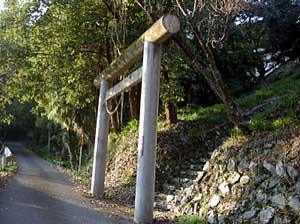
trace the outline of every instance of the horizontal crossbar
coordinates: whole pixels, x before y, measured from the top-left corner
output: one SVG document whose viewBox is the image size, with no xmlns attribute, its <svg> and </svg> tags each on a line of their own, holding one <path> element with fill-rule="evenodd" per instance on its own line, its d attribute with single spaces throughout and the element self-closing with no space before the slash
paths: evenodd
<svg viewBox="0 0 300 224">
<path fill-rule="evenodd" d="M 138 84 L 142 79 L 142 67 L 141 67 L 135 71 L 128 76 L 124 79 L 115 85 L 106 92 L 106 100 L 108 100 L 119 95 L 123 92 Z"/>
</svg>

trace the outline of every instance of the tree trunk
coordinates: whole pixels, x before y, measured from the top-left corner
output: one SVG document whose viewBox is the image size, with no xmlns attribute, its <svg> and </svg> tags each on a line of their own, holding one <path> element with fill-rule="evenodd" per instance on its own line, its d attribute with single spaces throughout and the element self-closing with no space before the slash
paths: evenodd
<svg viewBox="0 0 300 224">
<path fill-rule="evenodd" d="M 177 108 L 175 104 L 171 102 L 165 102 L 164 106 L 165 110 L 165 113 L 166 119 L 169 124 L 173 124 L 177 123 Z"/>
<path fill-rule="evenodd" d="M 119 120 L 118 111 L 114 112 L 116 113 L 111 114 L 111 120 L 110 118 L 111 122 L 112 128 L 115 132 L 119 132 L 120 130 Z M 117 100 L 118 99 L 114 98 L 112 100 L 111 98 L 109 105 L 110 111 L 114 111 L 116 109 L 117 105 Z"/>
<path fill-rule="evenodd" d="M 63 134 L 63 147 L 67 150 L 69 158 L 69 163 L 72 170 L 74 170 L 73 160 L 73 156 L 70 145 L 70 135 L 68 130 L 65 130 Z"/>
<path fill-rule="evenodd" d="M 60 156 L 60 160 L 64 160 L 66 156 L 65 157 L 66 153 L 66 150 L 64 144 L 64 130 L 62 130 L 63 133 L 61 137 L 61 146 L 62 148 Z"/>
<path fill-rule="evenodd" d="M 80 172 L 81 168 L 82 159 L 82 155 L 83 145 L 81 145 L 80 148 L 79 156 L 78 167 L 78 172 Z"/>
<path fill-rule="evenodd" d="M 250 132 L 249 128 L 242 123 L 242 118 L 240 112 L 228 87 L 224 82 L 222 78 L 221 74 L 217 68 L 214 63 L 213 63 L 208 66 L 208 67 L 204 73 L 203 73 L 205 78 L 208 82 L 211 88 L 224 104 L 225 106 L 228 110 L 228 117 L 231 122 L 243 132 L 247 134 L 248 133 Z"/>
<path fill-rule="evenodd" d="M 177 123 L 177 111 L 176 104 L 172 102 L 167 98 L 170 97 L 171 97 L 170 84 L 169 69 L 165 66 L 162 65 L 163 69 L 162 69 L 161 73 L 163 76 L 167 86 L 168 86 L 167 91 L 165 94 L 168 96 L 164 103 L 164 106 L 166 119 L 169 124 L 173 124 Z"/>
<path fill-rule="evenodd" d="M 47 143 L 48 152 L 50 152 L 51 148 L 51 130 L 52 129 L 48 128 L 48 145 Z"/>
<path fill-rule="evenodd" d="M 236 105 L 230 92 L 224 82 L 221 75 L 214 62 L 214 58 L 207 55 L 208 63 L 204 63 L 197 58 L 196 59 L 192 49 L 189 45 L 184 37 L 179 35 L 173 38 L 177 45 L 182 49 L 185 54 L 187 58 L 194 62 L 194 66 L 197 72 L 201 73 L 204 77 L 213 91 L 219 98 L 224 104 L 228 110 L 228 116 L 230 121 L 244 132 L 247 133 L 249 132 L 248 128 L 242 125 L 242 121 L 240 113 Z"/>
<path fill-rule="evenodd" d="M 141 83 L 132 88 L 129 93 L 129 99 L 130 109 L 131 119 L 134 119 L 139 120 L 140 107 L 141 89 Z"/>
</svg>

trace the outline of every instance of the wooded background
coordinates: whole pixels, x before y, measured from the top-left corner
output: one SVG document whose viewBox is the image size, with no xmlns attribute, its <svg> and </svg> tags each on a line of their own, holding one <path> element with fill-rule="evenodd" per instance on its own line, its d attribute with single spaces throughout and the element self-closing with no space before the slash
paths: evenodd
<svg viewBox="0 0 300 224">
<path fill-rule="evenodd" d="M 177 15 L 182 23 L 181 31 L 164 44 L 162 57 L 160 107 L 160 117 L 174 125 L 177 121 L 177 110 L 186 107 L 192 108 L 203 107 L 223 102 L 228 112 L 228 117 L 231 122 L 245 132 L 249 131 L 246 125 L 241 118 L 240 111 L 234 103 L 234 98 L 246 93 L 272 75 L 274 70 L 290 61 L 299 60 L 300 48 L 300 0 L 269 0 L 251 1 L 221 0 L 214 1 L 208 0 L 183 1 L 179 0 L 118 0 L 108 1 L 78 0 L 28 1 L 6 0 L 5 9 L 0 12 L 0 135 L 6 139 L 32 139 L 37 145 L 44 145 L 59 158 L 66 160 L 71 168 L 76 169 L 79 157 L 79 139 L 84 138 L 85 157 L 89 158 L 91 154 L 95 131 L 98 89 L 93 86 L 93 79 L 111 63 L 155 21 L 163 15 L 169 13 Z M 126 93 L 116 113 L 111 116 L 111 130 L 117 132 L 128 122 L 139 117 L 140 93 L 140 84 Z M 109 104 L 111 111 L 116 107 L 120 98 L 110 100 Z M 142 64 L 138 63 L 129 74 Z"/>
</svg>

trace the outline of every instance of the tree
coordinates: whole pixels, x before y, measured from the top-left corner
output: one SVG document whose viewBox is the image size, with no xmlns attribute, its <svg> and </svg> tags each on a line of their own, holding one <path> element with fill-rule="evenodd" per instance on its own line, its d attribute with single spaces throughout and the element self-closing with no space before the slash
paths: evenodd
<svg viewBox="0 0 300 224">
<path fill-rule="evenodd" d="M 180 0 L 172 1 L 172 0 L 164 2 L 158 1 L 156 5 L 139 0 L 136 0 L 137 4 L 145 11 L 151 20 L 156 20 L 160 14 L 167 12 L 175 12 L 181 19 L 183 32 L 173 38 L 180 49 L 184 52 L 185 56 L 193 65 L 196 71 L 204 76 L 210 87 L 213 91 L 225 105 L 227 107 L 229 118 L 233 124 L 240 128 L 241 130 L 248 131 L 248 130 L 242 123 L 240 113 L 227 86 L 223 81 L 221 73 L 217 68 L 215 54 L 222 48 L 224 40 L 227 38 L 229 27 L 234 25 L 234 19 L 240 10 L 245 6 L 243 1 L 237 2 L 233 0 L 204 1 L 192 1 L 184 2 Z"/>
<path fill-rule="evenodd" d="M 110 22 L 110 28 L 112 32 L 112 51 L 110 59 L 112 59 L 108 62 L 111 62 L 121 54 L 122 50 L 126 49 L 128 45 L 135 41 L 147 28 L 148 21 L 144 19 L 143 15 L 144 13 L 140 8 L 135 5 L 133 0 L 123 1 L 118 0 L 109 2 L 108 1 L 104 1 L 107 10 L 113 18 Z M 141 85 L 139 84 L 129 90 L 128 101 L 129 101 L 130 119 L 139 119 L 140 99 L 141 89 L 140 91 Z M 112 122 L 117 128 L 118 120 L 118 110 L 114 115 Z M 114 108 L 117 104 L 114 99 L 112 102 L 112 108 Z M 130 72 L 134 70 L 130 70 Z"/>
<path fill-rule="evenodd" d="M 222 49 L 215 55 L 218 69 L 222 72 L 222 77 L 228 85 L 233 93 L 236 95 L 243 92 L 248 89 L 250 89 L 258 83 L 263 80 L 267 71 L 265 67 L 265 52 L 262 50 L 265 45 L 264 41 L 266 36 L 264 27 L 262 23 L 256 24 L 247 20 L 248 22 L 244 24 L 240 24 L 231 28 L 229 31 L 230 34 Z"/>
<path fill-rule="evenodd" d="M 65 139 L 70 139 L 69 132 L 81 130 L 87 138 L 93 141 L 95 125 L 97 93 L 92 81 L 97 73 L 110 62 L 110 55 L 106 53 L 111 51 L 111 44 L 107 44 L 110 40 L 111 33 L 108 25 L 112 17 L 107 14 L 103 1 L 96 2 L 89 0 L 79 2 L 70 0 L 71 1 L 30 1 L 26 2 L 8 1 L 6 10 L 1 13 L 1 24 L 0 41 L 1 45 L 0 58 L 0 74 L 7 74 L 8 79 L 5 84 L 12 96 L 18 97 L 21 102 L 34 102 L 37 116 L 43 116 L 60 124 L 66 131 Z M 3 96 L 9 102 L 10 96 Z M 1 109 L 5 105 L 1 102 Z"/>
<path fill-rule="evenodd" d="M 268 37 L 268 45 L 266 51 L 272 54 L 274 60 L 281 62 L 285 61 L 287 56 L 290 60 L 299 59 L 300 57 L 300 25 L 299 21 L 300 7 L 300 1 L 288 0 L 265 0 L 257 2 L 254 6 L 255 6 L 255 15 L 259 18 L 261 18 L 262 22 L 265 24 Z"/>
</svg>

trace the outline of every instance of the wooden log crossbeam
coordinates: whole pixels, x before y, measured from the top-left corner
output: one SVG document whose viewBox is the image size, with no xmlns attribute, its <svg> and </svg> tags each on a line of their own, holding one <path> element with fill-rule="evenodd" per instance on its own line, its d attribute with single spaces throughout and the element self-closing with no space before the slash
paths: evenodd
<svg viewBox="0 0 300 224">
<path fill-rule="evenodd" d="M 128 76 L 124 79 L 115 85 L 106 92 L 106 100 L 108 100 L 119 95 L 123 92 L 131 88 L 141 82 L 142 78 L 142 67 L 141 67 L 135 71 Z"/>
<path fill-rule="evenodd" d="M 143 34 L 122 53 L 121 56 L 116 59 L 101 73 L 94 79 L 94 84 L 98 89 L 100 86 L 101 77 L 102 78 L 108 81 L 116 80 L 119 76 L 123 75 L 127 70 L 137 62 L 142 59 L 144 46 L 144 42 L 145 40 L 153 43 L 160 44 L 168 39 L 172 35 L 180 30 L 180 24 L 179 19 L 174 15 L 168 14 L 160 18 L 160 19 L 155 23 Z"/>
</svg>

